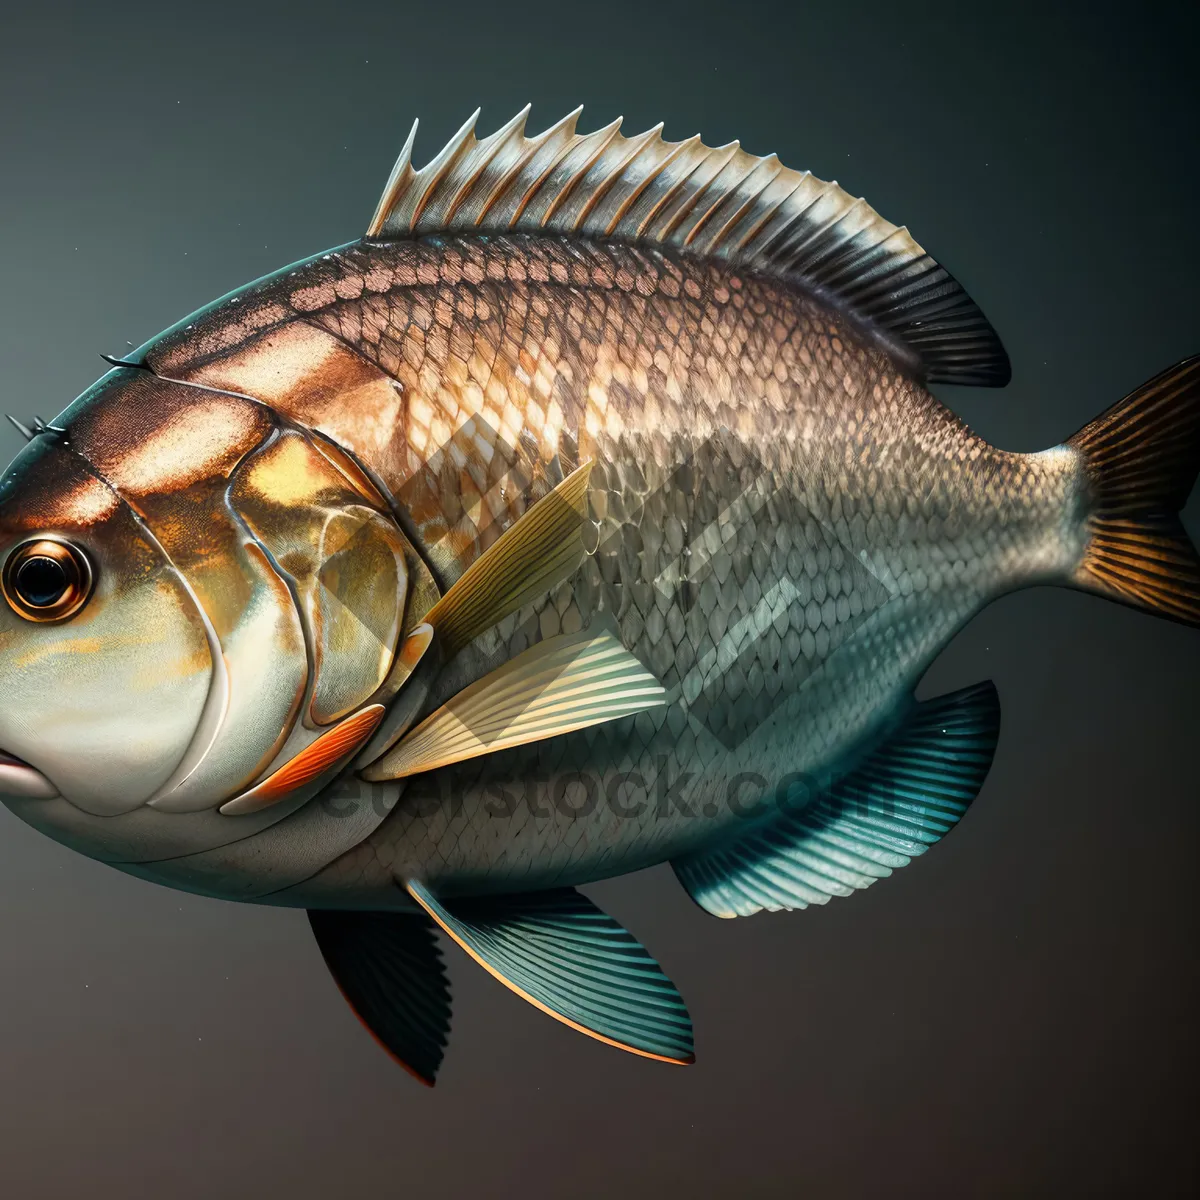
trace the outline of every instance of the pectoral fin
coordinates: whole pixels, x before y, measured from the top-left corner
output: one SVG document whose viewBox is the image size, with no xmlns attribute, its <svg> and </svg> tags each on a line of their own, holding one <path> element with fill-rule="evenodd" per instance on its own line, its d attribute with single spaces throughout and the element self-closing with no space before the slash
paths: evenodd
<svg viewBox="0 0 1200 1200">
<path fill-rule="evenodd" d="M 450 990 L 432 922 L 422 914 L 309 910 L 308 917 L 322 955 L 346 1001 L 373 1037 L 400 1065 L 431 1087 L 443 1057 L 450 1024 Z"/>
<path fill-rule="evenodd" d="M 418 725 L 392 750 L 362 773 L 369 780 L 395 779 L 520 745 L 538 741 L 663 705 L 666 692 L 644 666 L 609 632 L 592 633 L 587 630 L 542 641 L 459 693 Z"/>
<path fill-rule="evenodd" d="M 543 595 L 577 568 L 585 553 L 580 533 L 586 513 L 586 496 L 591 463 L 585 463 L 529 509 L 501 537 L 478 558 L 423 618 L 436 632 L 444 659 L 449 660 L 475 637 L 534 598 Z"/>
<path fill-rule="evenodd" d="M 464 899 L 445 905 L 415 880 L 406 885 L 411 896 L 456 943 L 504 985 L 552 1017 L 600 1041 L 643 1056 L 679 1064 L 694 1062 L 691 1019 L 677 990 L 642 945 L 612 919 L 572 888 L 510 896 Z"/>
</svg>

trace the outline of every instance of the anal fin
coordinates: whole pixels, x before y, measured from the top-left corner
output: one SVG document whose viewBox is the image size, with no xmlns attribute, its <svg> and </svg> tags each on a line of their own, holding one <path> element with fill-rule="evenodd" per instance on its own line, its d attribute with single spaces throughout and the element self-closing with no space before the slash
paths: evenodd
<svg viewBox="0 0 1200 1200">
<path fill-rule="evenodd" d="M 407 883 L 409 894 L 460 947 L 508 988 L 554 1018 L 598 1040 L 639 1055 L 678 1064 L 694 1062 L 691 1020 L 679 993 L 644 947 L 617 923 L 572 888 L 515 895 L 440 901 L 418 881 Z"/>
<path fill-rule="evenodd" d="M 433 923 L 423 914 L 310 910 L 308 916 L 317 944 L 341 992 L 366 1029 L 394 1060 L 427 1085 L 432 1087 L 443 1056 L 450 1024 L 450 990 Z"/>
<path fill-rule="evenodd" d="M 679 880 L 697 904 L 714 915 L 729 918 L 767 911 L 799 909 L 865 888 L 920 855 L 955 826 L 981 788 L 992 761 L 999 733 L 999 701 L 993 684 L 989 682 L 915 705 L 908 719 L 850 773 L 835 780 L 800 811 L 771 813 L 729 844 L 672 861 Z"/>
</svg>

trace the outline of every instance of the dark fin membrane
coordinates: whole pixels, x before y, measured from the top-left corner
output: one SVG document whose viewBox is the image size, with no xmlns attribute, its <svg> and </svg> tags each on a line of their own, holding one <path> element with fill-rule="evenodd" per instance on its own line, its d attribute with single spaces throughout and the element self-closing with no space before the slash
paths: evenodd
<svg viewBox="0 0 1200 1200">
<path fill-rule="evenodd" d="M 322 955 L 345 999 L 373 1037 L 398 1063 L 428 1086 L 433 1086 L 447 1044 L 451 1009 L 449 985 L 432 921 L 422 914 L 405 914 L 309 910 L 308 917 Z"/>
<path fill-rule="evenodd" d="M 678 1064 L 694 1062 L 691 1019 L 677 990 L 645 948 L 617 923 L 574 889 L 558 889 L 526 894 L 440 901 L 419 882 L 408 882 L 408 892 L 459 946 L 505 986 L 549 1015 L 591 1037 L 636 1054 Z"/>
<path fill-rule="evenodd" d="M 849 774 L 833 780 L 800 811 L 773 814 L 736 841 L 712 851 L 690 855 L 671 863 L 680 881 L 696 903 L 714 916 L 730 918 L 768 911 L 800 909 L 867 887 L 918 857 L 954 827 L 978 793 L 990 767 L 998 739 L 1000 707 L 994 684 L 988 682 L 916 705 L 906 721 Z"/>
<path fill-rule="evenodd" d="M 1089 521 L 1090 540 L 1074 579 L 1076 585 L 1120 602 L 1190 625 L 1200 626 L 1200 559 L 1179 518 L 1200 469 L 1200 356 L 1194 356 L 1157 375 L 1077 433 L 1068 443 L 1083 454 L 1094 502 Z"/>
</svg>

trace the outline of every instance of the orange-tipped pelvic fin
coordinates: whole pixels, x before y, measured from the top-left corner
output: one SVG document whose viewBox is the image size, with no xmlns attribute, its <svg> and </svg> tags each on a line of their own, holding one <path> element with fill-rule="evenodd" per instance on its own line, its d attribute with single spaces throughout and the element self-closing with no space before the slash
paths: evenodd
<svg viewBox="0 0 1200 1200">
<path fill-rule="evenodd" d="M 349 716 L 322 735 L 260 783 L 221 806 L 222 815 L 239 815 L 255 812 L 274 804 L 325 773 L 359 749 L 373 734 L 385 712 L 384 705 L 371 705 Z"/>
</svg>

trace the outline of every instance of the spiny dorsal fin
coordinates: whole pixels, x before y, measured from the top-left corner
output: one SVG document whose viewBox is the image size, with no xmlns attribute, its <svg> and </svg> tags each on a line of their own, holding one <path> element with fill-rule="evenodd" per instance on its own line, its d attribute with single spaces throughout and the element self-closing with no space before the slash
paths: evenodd
<svg viewBox="0 0 1200 1200">
<path fill-rule="evenodd" d="M 678 143 L 663 140 L 660 126 L 629 138 L 620 133 L 621 119 L 588 135 L 574 132 L 581 108 L 532 139 L 523 135 L 529 107 L 482 141 L 473 134 L 478 110 L 439 154 L 419 171 L 412 167 L 415 122 L 367 231 L 367 238 L 400 238 L 437 232 L 563 234 L 661 246 L 681 254 L 714 259 L 802 281 L 892 336 L 916 357 L 925 379 L 934 382 L 1003 386 L 1010 378 L 1009 360 L 992 327 L 963 289 L 902 227 L 895 227 L 837 185 L 782 166 L 775 154 L 756 158 L 735 143 L 708 148 L 697 135 Z"/>
</svg>

